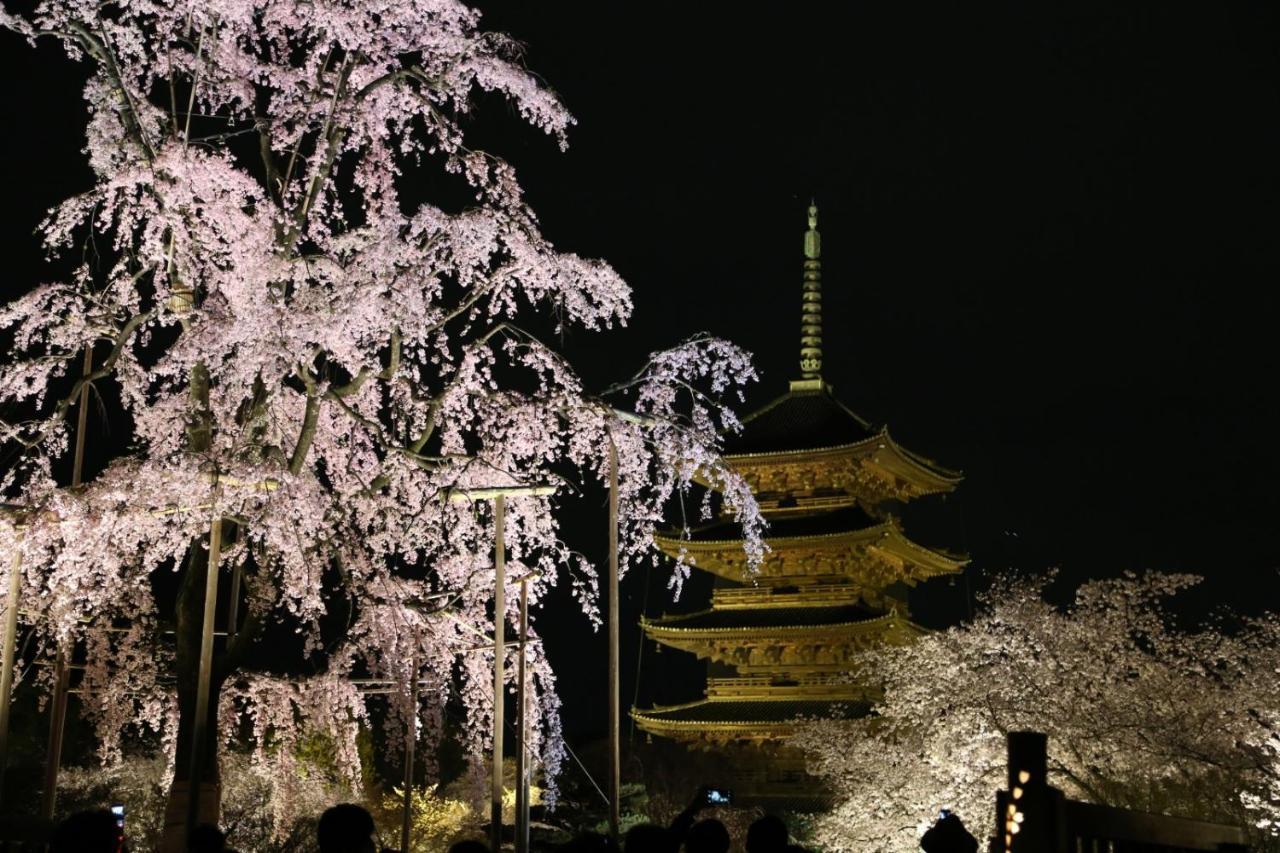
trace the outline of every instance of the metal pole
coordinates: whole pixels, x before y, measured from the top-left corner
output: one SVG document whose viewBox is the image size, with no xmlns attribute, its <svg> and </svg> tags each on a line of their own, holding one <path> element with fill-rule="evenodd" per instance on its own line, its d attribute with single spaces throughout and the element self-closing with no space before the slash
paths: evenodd
<svg viewBox="0 0 1280 853">
<path fill-rule="evenodd" d="M 199 676 L 193 725 L 186 838 L 190 838 L 199 818 L 199 803 L 204 767 L 205 737 L 211 687 L 211 677 L 214 635 L 214 620 L 217 600 L 222 533 L 222 520 L 220 515 L 216 515 L 211 524 L 210 541 L 205 591 Z"/>
<path fill-rule="evenodd" d="M 619 672 L 619 624 L 618 579 L 619 569 L 618 546 L 618 453 L 616 445 L 610 435 L 609 532 L 608 603 L 608 663 L 609 757 L 610 765 L 609 788 L 610 811 L 609 818 L 610 834 L 616 846 L 619 838 L 620 806 L 620 699 Z"/>
<path fill-rule="evenodd" d="M 502 838 L 503 761 L 503 729 L 505 629 L 505 496 L 499 493 L 494 500 L 495 545 L 494 662 L 492 783 L 491 788 L 491 853 L 500 853 Z"/>
<path fill-rule="evenodd" d="M 418 678 L 416 655 L 411 664 L 409 695 L 409 713 L 406 734 L 403 803 L 403 812 L 400 849 L 406 853 L 410 850 L 411 815 L 412 809 L 412 792 L 414 777 L 417 711 L 417 686 Z"/>
<path fill-rule="evenodd" d="M 0 663 L 0 796 L 2 796 L 4 775 L 7 768 L 9 722 L 17 637 L 18 599 L 20 592 L 23 532 L 20 532 L 15 542 L 11 564 L 5 612 L 5 627 L 2 663 Z"/>
<path fill-rule="evenodd" d="M 53 700 L 51 706 L 50 727 L 47 748 L 44 785 L 41 802 L 40 816 L 47 820 L 52 818 L 56 803 L 57 785 L 65 728 L 65 721 L 68 701 L 69 675 L 67 656 L 70 650 L 59 649 L 56 657 Z M 71 484 L 72 489 L 78 488 L 82 483 L 84 455 L 86 443 L 88 406 L 90 385 L 88 379 L 92 372 L 93 346 L 89 344 L 85 346 L 82 367 L 82 382 L 78 399 L 77 425 Z"/>
<path fill-rule="evenodd" d="M 528 577 L 521 578 L 520 591 L 517 705 L 518 723 L 518 745 L 516 755 L 516 836 L 515 841 L 517 853 L 528 853 L 530 836 L 530 772 L 528 748 L 528 725 L 527 649 L 528 633 Z"/>
</svg>

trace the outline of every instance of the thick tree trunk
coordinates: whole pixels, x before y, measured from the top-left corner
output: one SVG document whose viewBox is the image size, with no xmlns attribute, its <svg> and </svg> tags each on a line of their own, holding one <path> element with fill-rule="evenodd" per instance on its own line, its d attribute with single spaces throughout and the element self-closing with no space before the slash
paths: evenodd
<svg viewBox="0 0 1280 853">
<path fill-rule="evenodd" d="M 160 847 L 161 853 L 186 853 L 185 832 L 191 793 L 190 774 L 192 731 L 194 723 L 195 689 L 194 685 L 180 694 L 180 714 L 174 778 L 166 802 L 162 840 Z M 218 757 L 217 699 L 221 685 L 219 681 L 211 684 L 209 718 L 205 728 L 203 769 L 198 816 L 198 823 L 218 824 L 220 820 L 220 797 L 221 791 Z"/>
<path fill-rule="evenodd" d="M 191 794 L 190 778 L 203 617 L 205 580 L 208 569 L 208 552 L 202 540 L 196 540 L 190 550 L 176 605 L 176 672 L 178 688 L 179 716 L 173 781 L 166 804 L 163 833 L 160 849 L 163 853 L 185 853 L 186 824 Z M 203 750 L 198 823 L 218 823 L 220 819 L 220 779 L 218 761 L 218 698 L 228 673 L 226 655 L 216 655 L 211 676 L 208 711 L 204 727 Z"/>
</svg>

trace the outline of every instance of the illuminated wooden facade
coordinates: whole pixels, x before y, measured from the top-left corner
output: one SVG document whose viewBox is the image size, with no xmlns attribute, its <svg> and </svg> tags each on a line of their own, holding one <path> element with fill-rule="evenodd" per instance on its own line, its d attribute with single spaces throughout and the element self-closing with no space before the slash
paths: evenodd
<svg viewBox="0 0 1280 853">
<path fill-rule="evenodd" d="M 771 796 L 788 798 L 808 785 L 800 757 L 783 744 L 800 717 L 864 715 L 874 697 L 852 670 L 856 654 L 871 647 L 910 642 L 921 630 L 908 619 L 907 590 L 919 582 L 961 571 L 966 560 L 911 541 L 890 508 L 925 495 L 951 492 L 961 477 L 895 443 L 886 428 L 875 428 L 839 402 L 821 376 L 821 281 L 816 209 L 811 206 L 806 236 L 802 322 L 801 375 L 784 394 L 744 420 L 744 429 L 726 448 L 726 461 L 748 480 L 769 522 L 768 555 L 755 578 L 746 578 L 744 549 L 732 523 L 725 520 L 685 536 L 658 536 L 657 543 L 665 552 L 717 577 L 710 607 L 698 612 L 643 621 L 647 638 L 706 660 L 712 673 L 703 698 L 686 704 L 631 711 L 638 728 L 695 747 L 738 753 L 737 774 L 747 799 L 767 803 Z"/>
</svg>

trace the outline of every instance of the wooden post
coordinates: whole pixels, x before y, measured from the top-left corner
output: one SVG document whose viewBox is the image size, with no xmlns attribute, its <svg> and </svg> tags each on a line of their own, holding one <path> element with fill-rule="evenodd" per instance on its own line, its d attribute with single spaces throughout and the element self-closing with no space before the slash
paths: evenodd
<svg viewBox="0 0 1280 853">
<path fill-rule="evenodd" d="M 517 853 L 529 853 L 530 829 L 530 771 L 528 747 L 528 729 L 529 725 L 527 671 L 528 611 L 528 576 L 521 578 L 520 591 L 518 664 L 517 708 L 518 722 L 518 744 L 516 756 L 516 829 L 515 844 Z"/>
<path fill-rule="evenodd" d="M 198 822 L 201 788 L 203 779 L 206 726 L 209 707 L 214 636 L 214 620 L 217 600 L 219 567 L 221 555 L 222 520 L 220 515 L 215 515 L 211 524 L 209 553 L 205 589 L 200 663 L 192 737 L 193 743 L 190 764 L 189 794 L 186 833 L 188 840 Z"/>
<path fill-rule="evenodd" d="M 22 556 L 22 543 L 24 534 L 20 532 L 15 542 L 14 552 L 10 566 L 10 574 L 5 609 L 3 657 L 0 663 L 0 797 L 2 797 L 4 776 L 7 769 L 9 722 L 16 651 L 18 604 L 20 591 Z"/>
<path fill-rule="evenodd" d="M 228 622 L 226 631 L 228 647 L 235 640 L 238 621 L 238 608 L 242 578 L 241 565 L 237 563 L 233 568 L 230 589 L 230 597 L 228 615 Z"/>
<path fill-rule="evenodd" d="M 62 649 L 58 649 L 55 668 L 55 680 L 52 705 L 50 712 L 50 727 L 48 740 L 44 784 L 41 803 L 40 813 L 41 819 L 52 820 L 56 803 L 57 785 L 64 734 L 67 709 L 70 671 L 66 659 L 66 652 Z"/>
<path fill-rule="evenodd" d="M 500 853 L 502 837 L 502 807 L 503 785 L 502 775 L 504 708 L 503 693 L 505 678 L 505 497 L 510 496 L 517 497 L 551 495 L 557 490 L 552 486 L 514 486 L 451 490 L 446 497 L 451 502 L 472 502 L 492 499 L 494 503 L 496 589 L 495 587 L 494 632 L 493 753 L 492 760 L 490 842 L 492 853 Z"/>
<path fill-rule="evenodd" d="M 400 849 L 406 853 L 410 850 L 410 844 L 412 804 L 412 794 L 414 775 L 416 736 L 418 671 L 416 654 L 411 663 L 409 694 L 409 715 L 406 732 L 403 804 L 403 812 Z"/>
<path fill-rule="evenodd" d="M 619 841 L 620 807 L 620 697 L 619 674 L 619 616 L 618 587 L 619 583 L 618 528 L 619 503 L 618 488 L 618 450 L 610 435 L 609 530 L 608 605 L 608 688 L 609 728 L 609 789 L 610 811 L 609 818 L 610 834 L 616 848 Z"/>
<path fill-rule="evenodd" d="M 45 776 L 41 802 L 40 815 L 44 820 L 52 819 L 56 803 L 57 785 L 65 727 L 69 684 L 68 655 L 74 648 L 66 650 L 59 648 L 56 656 L 53 700 L 51 704 L 50 725 L 46 756 Z M 86 443 L 88 406 L 90 389 L 88 378 L 92 372 L 93 348 L 91 344 L 85 346 L 82 367 L 82 383 L 78 398 L 77 426 L 71 485 L 72 490 L 82 485 L 84 455 Z"/>
<path fill-rule="evenodd" d="M 504 695 L 505 613 L 505 496 L 499 493 L 494 500 L 495 547 L 494 651 L 493 732 L 493 745 L 491 793 L 491 822 L 490 843 L 492 853 L 500 853 L 502 838 L 503 756 Z"/>
</svg>

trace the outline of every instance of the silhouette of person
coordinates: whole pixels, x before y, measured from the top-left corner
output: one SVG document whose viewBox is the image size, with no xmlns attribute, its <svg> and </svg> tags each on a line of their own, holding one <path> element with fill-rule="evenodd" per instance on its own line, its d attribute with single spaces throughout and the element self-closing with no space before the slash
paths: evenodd
<svg viewBox="0 0 1280 853">
<path fill-rule="evenodd" d="M 463 840 L 455 843 L 450 847 L 448 853 L 491 853 L 488 847 L 485 843 L 475 840 Z"/>
<path fill-rule="evenodd" d="M 748 830 L 745 848 L 748 853 L 783 853 L 789 842 L 789 834 L 785 823 L 775 815 L 765 815 L 752 823 Z"/>
<path fill-rule="evenodd" d="M 978 842 L 965 828 L 959 817 L 949 812 L 944 812 L 942 816 L 921 838 L 920 846 L 927 853 L 976 853 L 978 849 Z"/>
<path fill-rule="evenodd" d="M 114 853 L 117 849 L 117 829 L 116 818 L 108 809 L 79 811 L 64 819 L 56 828 L 50 840 L 50 853 Z"/>
<path fill-rule="evenodd" d="M 690 828 L 684 839 L 684 848 L 687 853 L 728 853 L 731 843 L 729 833 L 722 822 L 713 818 L 700 820 Z"/>
<path fill-rule="evenodd" d="M 347 803 L 332 806 L 322 814 L 317 827 L 317 838 L 320 853 L 378 853 L 378 844 L 375 837 L 375 825 L 369 812 L 359 805 Z"/>
<path fill-rule="evenodd" d="M 592 832 L 585 832 L 578 835 L 556 848 L 561 853 L 613 853 L 614 848 L 607 836 Z"/>
<path fill-rule="evenodd" d="M 678 843 L 667 829 L 655 824 L 643 823 L 631 827 L 625 835 L 624 846 L 625 853 L 677 853 Z"/>
</svg>

